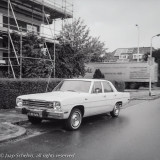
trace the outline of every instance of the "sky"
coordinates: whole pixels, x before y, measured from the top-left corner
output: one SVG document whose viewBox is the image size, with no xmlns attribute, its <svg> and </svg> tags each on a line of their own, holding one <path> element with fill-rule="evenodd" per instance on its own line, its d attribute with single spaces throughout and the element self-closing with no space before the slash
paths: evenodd
<svg viewBox="0 0 160 160">
<path fill-rule="evenodd" d="M 160 34 L 160 0 L 73 0 L 74 10 L 74 18 L 81 18 L 90 30 L 90 35 L 93 37 L 100 37 L 101 42 L 105 42 L 106 48 L 108 48 L 108 51 L 113 51 L 118 48 L 123 48 L 138 47 L 138 32 L 139 34 L 139 47 L 150 47 L 151 43 L 151 37 Z M 154 37 L 152 43 L 154 48 L 160 48 L 160 37 Z M 136 23 L 140 28 L 136 27 Z"/>
</svg>

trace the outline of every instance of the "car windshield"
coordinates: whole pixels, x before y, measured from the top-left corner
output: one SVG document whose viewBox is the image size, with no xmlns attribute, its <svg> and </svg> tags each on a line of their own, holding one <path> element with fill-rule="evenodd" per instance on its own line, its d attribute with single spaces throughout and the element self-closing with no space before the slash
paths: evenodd
<svg viewBox="0 0 160 160">
<path fill-rule="evenodd" d="M 57 85 L 53 91 L 64 91 L 79 92 L 88 93 L 90 88 L 91 82 L 91 81 L 75 80 L 65 80 L 63 81 Z"/>
</svg>

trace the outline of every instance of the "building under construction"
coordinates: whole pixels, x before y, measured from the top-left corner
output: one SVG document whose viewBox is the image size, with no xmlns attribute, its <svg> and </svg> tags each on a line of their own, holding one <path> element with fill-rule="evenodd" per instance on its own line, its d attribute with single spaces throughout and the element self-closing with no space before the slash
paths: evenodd
<svg viewBox="0 0 160 160">
<path fill-rule="evenodd" d="M 45 43 L 51 43 L 55 44 L 56 42 L 55 38 L 56 34 L 56 31 L 55 24 L 57 20 L 60 20 L 62 24 L 62 28 L 66 19 L 71 18 L 73 18 L 73 5 L 72 3 L 65 0 L 11 0 L 1 0 L 0 7 L 0 77 L 2 77 L 2 67 L 4 68 L 5 67 L 12 72 L 14 78 L 16 78 L 13 65 L 12 62 L 12 57 L 10 57 L 11 53 L 11 47 L 14 54 L 14 55 L 17 60 L 17 64 L 20 68 L 22 64 L 21 64 L 20 57 L 17 55 L 11 35 L 13 31 L 19 32 L 20 34 L 21 35 L 28 32 L 33 32 L 42 37 L 46 40 L 45 41 L 44 47 L 47 48 L 47 44 Z M 50 31 L 48 36 L 46 32 L 45 31 L 45 27 L 49 26 Z M 54 67 L 54 73 L 55 71 L 55 55 L 53 60 L 52 60 Z M 50 27 L 50 24 L 53 24 L 53 28 Z M 21 58 L 23 58 L 23 54 L 22 56 Z M 22 43 L 20 46 L 23 45 Z M 21 73 L 20 76 L 21 78 Z"/>
</svg>

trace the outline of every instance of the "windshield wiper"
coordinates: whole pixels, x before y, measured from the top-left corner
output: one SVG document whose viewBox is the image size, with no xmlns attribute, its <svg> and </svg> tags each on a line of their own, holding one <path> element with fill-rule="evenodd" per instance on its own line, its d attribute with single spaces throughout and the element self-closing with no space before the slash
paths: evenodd
<svg viewBox="0 0 160 160">
<path fill-rule="evenodd" d="M 72 90 L 68 90 L 66 91 L 77 92 L 73 90 Z"/>
</svg>

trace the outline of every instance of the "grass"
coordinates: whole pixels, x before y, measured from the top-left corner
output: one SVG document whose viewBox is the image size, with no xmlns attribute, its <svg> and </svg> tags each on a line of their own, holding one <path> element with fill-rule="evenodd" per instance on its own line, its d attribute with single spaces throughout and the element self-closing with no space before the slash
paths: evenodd
<svg viewBox="0 0 160 160">
<path fill-rule="evenodd" d="M 0 136 L 6 135 L 4 136 L 14 133 L 15 133 L 19 130 L 17 128 L 9 126 L 9 125 L 2 123 L 0 123 Z"/>
</svg>

